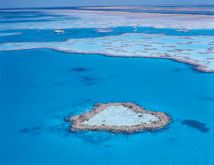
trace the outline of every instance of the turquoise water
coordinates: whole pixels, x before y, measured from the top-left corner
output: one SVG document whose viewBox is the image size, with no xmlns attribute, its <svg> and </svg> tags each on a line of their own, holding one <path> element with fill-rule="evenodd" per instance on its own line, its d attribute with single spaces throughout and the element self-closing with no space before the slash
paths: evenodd
<svg viewBox="0 0 214 165">
<path fill-rule="evenodd" d="M 193 70 L 191 66 L 173 61 L 156 59 L 106 57 L 97 55 L 89 55 L 69 54 L 43 49 L 38 49 L 34 50 L 29 50 L 5 52 L 0 52 L 0 103 L 1 107 L 0 116 L 0 132 L 1 136 L 0 141 L 0 164 L 7 165 L 13 164 L 20 165 L 26 164 L 31 165 L 37 164 L 44 165 L 50 164 L 54 165 L 87 164 L 167 164 L 190 164 L 195 161 L 198 164 L 213 164 L 214 160 L 214 144 L 213 140 L 214 136 L 214 124 L 213 117 L 214 113 L 213 109 L 214 105 L 214 74 L 200 73 Z M 132 101 L 143 106 L 148 109 L 166 112 L 171 116 L 173 120 L 169 127 L 161 131 L 157 132 L 140 133 L 132 135 L 122 135 L 98 132 L 74 133 L 67 132 L 68 126 L 63 120 L 64 116 L 78 114 L 87 110 L 96 102 L 112 102 Z M 183 120 L 192 120 L 203 123 L 208 128 L 206 132 L 200 129 L 200 124 L 196 124 L 192 126 L 184 124 Z"/>
<path fill-rule="evenodd" d="M 128 165 L 142 165 L 146 164 L 155 165 L 187 165 L 191 164 L 204 165 L 214 165 L 214 159 L 214 77 L 214 73 L 204 73 L 194 70 L 192 66 L 165 59 L 125 58 L 100 56 L 95 54 L 76 54 L 59 52 L 47 49 L 34 49 L 32 50 L 10 51 L 0 51 L 0 165 L 69 165 L 73 164 L 78 165 L 92 164 L 115 165 L 121 164 Z M 173 120 L 168 127 L 156 132 L 144 132 L 130 135 L 124 134 L 115 134 L 104 132 L 80 132 L 72 133 L 68 131 L 69 126 L 63 119 L 68 116 L 82 113 L 88 110 L 97 102 L 135 102 L 147 109 L 168 113 Z M 0 31 L 2 33 L 22 32 L 20 35 L 0 36 L 0 43 L 13 42 L 21 42 L 62 41 L 72 38 L 90 38 L 131 33 L 161 34 L 173 36 L 214 36 L 213 30 L 199 29 L 182 32 L 175 29 L 144 27 L 137 28 L 137 30 L 132 27 L 115 27 L 108 32 L 102 33 L 90 28 L 74 29 L 66 29 L 64 34 L 57 34 L 50 29 L 39 30 L 35 29 L 17 29 Z M 2 24 L 10 22 L 15 27 L 17 22 L 35 22 L 35 18 L 44 21 L 52 19 L 63 19 L 67 17 L 36 12 L 12 12 L 1 12 Z M 72 21 L 77 18 L 69 17 Z"/>
<path fill-rule="evenodd" d="M 15 42 L 47 42 L 60 41 L 64 41 L 70 39 L 91 38 L 100 37 L 121 35 L 127 33 L 132 33 L 153 34 L 159 34 L 169 36 L 214 36 L 214 32 L 213 29 L 201 29 L 184 31 L 180 31 L 175 29 L 165 28 L 141 27 L 137 27 L 137 29 L 136 29 L 132 27 L 114 27 L 116 28 L 111 28 L 109 32 L 100 32 L 96 30 L 98 29 L 92 28 L 82 28 L 64 29 L 65 33 L 61 34 L 54 33 L 54 29 L 46 29 L 42 30 L 34 29 L 27 29 L 29 30 L 24 29 L 18 30 L 19 29 L 11 30 L 4 30 L 0 31 L 0 33 L 12 33 L 17 32 L 21 34 L 19 35 L 3 36 L 0 37 L 0 43 Z"/>
</svg>

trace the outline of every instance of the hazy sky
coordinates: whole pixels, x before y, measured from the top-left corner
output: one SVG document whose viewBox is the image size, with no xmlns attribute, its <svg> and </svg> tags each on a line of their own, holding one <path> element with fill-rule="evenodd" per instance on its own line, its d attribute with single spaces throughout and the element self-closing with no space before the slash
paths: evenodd
<svg viewBox="0 0 214 165">
<path fill-rule="evenodd" d="M 137 5 L 162 4 L 177 4 L 181 5 L 181 4 L 185 5 L 196 4 L 214 4 L 214 0 L 0 0 L 0 8 L 7 8 L 26 7 L 46 7 L 65 6 L 97 6 L 101 5 L 105 6 L 112 5 Z"/>
</svg>

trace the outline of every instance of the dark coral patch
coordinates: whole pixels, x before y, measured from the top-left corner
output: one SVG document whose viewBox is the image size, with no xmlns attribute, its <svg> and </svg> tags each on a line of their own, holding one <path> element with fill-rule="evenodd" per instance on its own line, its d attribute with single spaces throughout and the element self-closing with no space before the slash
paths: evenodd
<svg viewBox="0 0 214 165">
<path fill-rule="evenodd" d="M 206 133 L 209 132 L 210 129 L 206 126 L 207 125 L 203 123 L 195 120 L 184 120 L 183 119 L 182 124 L 196 129 L 202 132 L 202 133 Z"/>
<path fill-rule="evenodd" d="M 39 127 L 35 126 L 37 127 L 28 128 L 24 128 L 20 130 L 20 133 L 34 135 L 39 135 L 41 132 L 41 127 Z"/>
<path fill-rule="evenodd" d="M 203 100 L 208 101 L 214 101 L 214 97 L 204 97 Z"/>
<path fill-rule="evenodd" d="M 172 137 L 170 138 L 169 139 L 170 142 L 175 142 L 176 140 L 177 139 Z"/>
<path fill-rule="evenodd" d="M 174 68 L 173 71 L 177 73 L 182 72 L 184 70 L 181 68 Z"/>
<path fill-rule="evenodd" d="M 80 72 L 84 72 L 88 71 L 88 69 L 83 67 L 76 67 L 71 69 L 73 70 L 71 71 Z"/>
<path fill-rule="evenodd" d="M 24 128 L 19 131 L 22 133 L 29 133 L 30 131 L 30 129 Z"/>
</svg>

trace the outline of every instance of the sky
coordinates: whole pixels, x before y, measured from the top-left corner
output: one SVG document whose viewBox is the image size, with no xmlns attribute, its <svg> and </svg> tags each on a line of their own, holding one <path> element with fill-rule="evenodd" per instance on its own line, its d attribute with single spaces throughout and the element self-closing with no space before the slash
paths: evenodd
<svg viewBox="0 0 214 165">
<path fill-rule="evenodd" d="M 10 8 L 29 7 L 61 7 L 80 6 L 105 6 L 124 5 L 163 5 L 167 4 L 172 5 L 182 5 L 201 4 L 210 4 L 214 5 L 214 0 L 0 0 L 0 8 Z"/>
</svg>

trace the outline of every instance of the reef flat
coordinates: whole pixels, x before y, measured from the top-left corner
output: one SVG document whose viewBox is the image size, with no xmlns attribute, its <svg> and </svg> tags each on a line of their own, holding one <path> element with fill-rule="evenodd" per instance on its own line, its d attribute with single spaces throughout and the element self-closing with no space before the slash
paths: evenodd
<svg viewBox="0 0 214 165">
<path fill-rule="evenodd" d="M 100 37 L 94 38 L 70 39 L 62 42 L 16 42 L 10 43 L 0 44 L 0 51 L 11 50 L 33 49 L 38 48 L 46 48 L 61 51 L 73 53 L 92 54 L 99 54 L 109 56 L 134 57 L 159 58 L 163 58 L 170 59 L 194 65 L 196 69 L 201 71 L 208 72 L 214 72 L 214 43 L 213 36 L 172 36 L 155 34 L 124 33 L 126 34 L 121 35 Z"/>
<path fill-rule="evenodd" d="M 100 131 L 107 131 L 119 133 L 132 133 L 142 131 L 149 131 L 159 129 L 164 127 L 169 123 L 170 119 L 165 113 L 160 112 L 156 112 L 145 110 L 139 106 L 132 103 L 107 103 L 105 104 L 97 104 L 93 107 L 91 111 L 85 113 L 80 115 L 70 117 L 68 120 L 71 124 L 71 131 L 85 130 Z"/>
</svg>

